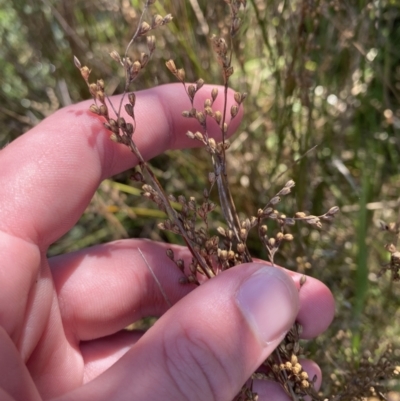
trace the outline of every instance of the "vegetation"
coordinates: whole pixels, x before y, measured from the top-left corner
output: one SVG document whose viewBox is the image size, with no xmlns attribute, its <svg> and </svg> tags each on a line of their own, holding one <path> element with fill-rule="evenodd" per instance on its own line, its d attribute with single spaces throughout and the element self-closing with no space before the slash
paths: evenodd
<svg viewBox="0 0 400 401">
<path fill-rule="evenodd" d="M 227 154 L 230 186 L 238 210 L 243 218 L 252 215 L 292 178 L 297 184 L 279 206 L 279 212 L 289 215 L 300 209 L 318 217 L 337 204 L 341 210 L 331 226 L 319 229 L 308 224 L 293 227 L 294 240 L 284 246 L 275 258 L 277 263 L 320 279 L 332 290 L 337 301 L 337 318 L 327 333 L 304 347 L 322 366 L 325 378 L 324 395 L 337 395 L 340 400 L 387 395 L 383 389 L 397 386 L 387 377 L 399 355 L 398 301 L 399 287 L 388 272 L 379 277 L 383 265 L 393 261 L 396 250 L 383 244 L 396 242 L 399 221 L 400 161 L 400 63 L 400 4 L 392 1 L 250 0 L 243 21 L 239 40 L 234 41 L 234 74 L 230 79 L 230 86 L 248 94 L 242 127 Z M 108 56 L 115 49 L 122 55 L 135 30 L 142 5 L 140 1 L 34 1 L 28 2 L 0 0 L 0 66 L 3 73 L 0 79 L 0 144 L 4 145 L 57 108 L 87 97 L 87 87 L 72 61 L 74 55 L 93 68 L 93 75 L 106 81 L 108 94 L 123 91 L 124 73 Z M 151 61 L 135 84 L 136 90 L 172 81 L 164 65 L 170 58 L 185 69 L 187 83 L 202 77 L 206 83 L 224 83 L 209 39 L 212 33 L 225 33 L 229 23 L 224 2 L 168 1 L 154 3 L 156 13 L 177 15 L 162 32 L 156 32 L 157 46 Z M 157 225 L 164 214 L 150 206 L 129 183 L 129 174 L 123 174 L 103 183 L 79 224 L 50 250 L 51 254 L 66 252 L 100 242 L 130 236 L 140 236 L 176 242 L 180 240 L 172 233 L 158 231 Z M 153 170 L 167 192 L 197 196 L 207 185 L 207 175 L 211 167 L 206 151 L 172 151 L 152 161 Z M 268 259 L 267 250 L 250 231 L 247 244 L 252 256 Z M 348 383 L 357 370 L 364 381 Z M 239 196 L 245 189 L 247 197 Z"/>
</svg>

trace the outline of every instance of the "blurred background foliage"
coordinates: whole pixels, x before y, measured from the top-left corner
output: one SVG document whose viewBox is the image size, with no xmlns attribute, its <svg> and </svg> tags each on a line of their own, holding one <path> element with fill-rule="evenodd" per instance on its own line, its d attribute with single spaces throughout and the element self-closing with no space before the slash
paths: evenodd
<svg viewBox="0 0 400 401">
<path fill-rule="evenodd" d="M 235 71 L 231 84 L 236 90 L 247 92 L 244 120 L 229 152 L 229 175 L 238 210 L 244 216 L 254 215 L 290 178 L 296 181 L 295 191 L 278 206 L 281 211 L 290 215 L 303 210 L 318 216 L 337 204 L 342 212 L 332 223 L 319 230 L 299 224 L 293 230 L 296 239 L 284 248 L 276 260 L 280 264 L 323 280 L 333 292 L 337 301 L 337 318 L 328 333 L 308 345 L 311 354 L 317 357 L 327 377 L 333 379 L 325 391 L 329 392 L 356 368 L 361 354 L 368 349 L 373 361 L 375 348 L 381 350 L 388 343 L 399 344 L 399 284 L 391 282 L 388 273 L 379 279 L 377 274 L 390 257 L 382 245 L 397 240 L 380 231 L 377 222 L 399 222 L 400 193 L 400 4 L 397 0 L 248 0 L 247 12 L 243 14 L 243 26 L 234 43 Z M 73 62 L 74 55 L 93 70 L 92 78 L 104 78 L 108 94 L 121 92 L 123 72 L 108 54 L 114 49 L 122 54 L 135 29 L 142 3 L 137 0 L 0 0 L 0 145 L 4 146 L 60 107 L 88 98 L 87 88 Z M 221 84 L 221 74 L 210 46 L 210 34 L 226 34 L 228 10 L 224 1 L 188 0 L 157 1 L 151 12 L 165 15 L 170 12 L 175 18 L 166 28 L 156 31 L 157 51 L 135 86 L 136 91 L 174 80 L 163 64 L 170 58 L 185 69 L 188 82 L 201 77 L 208 83 Z M 163 214 L 141 199 L 139 189 L 131 185 L 128 172 L 103 182 L 79 223 L 49 250 L 51 255 L 70 251 L 102 242 L 131 236 L 180 241 L 156 228 Z M 170 151 L 152 161 L 155 171 L 170 193 L 201 197 L 211 166 L 205 151 Z M 249 245 L 254 256 L 266 259 L 266 254 L 254 234 Z M 132 57 L 143 49 L 140 42 L 132 51 Z M 331 362 L 338 358 L 347 366 Z"/>
</svg>

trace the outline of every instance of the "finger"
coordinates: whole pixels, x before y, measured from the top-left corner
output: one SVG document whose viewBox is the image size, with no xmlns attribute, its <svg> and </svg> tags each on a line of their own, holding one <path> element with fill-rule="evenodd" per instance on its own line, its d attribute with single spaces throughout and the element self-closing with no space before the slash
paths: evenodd
<svg viewBox="0 0 400 401">
<path fill-rule="evenodd" d="M 188 258 L 189 254 L 186 248 L 144 240 L 131 239 L 118 241 L 93 247 L 66 255 L 53 258 L 49 260 L 58 297 L 64 329 L 68 337 L 81 341 L 89 340 L 113 334 L 140 318 L 150 316 L 159 316 L 192 290 L 196 286 L 178 284 L 182 274 L 173 261 L 166 256 L 166 249 L 173 247 L 176 258 Z"/>
<path fill-rule="evenodd" d="M 159 319 L 155 325 L 139 340 L 135 346 L 107 371 L 96 379 L 60 399 L 65 400 L 107 400 L 111 397 L 122 399 L 175 399 L 206 400 L 231 400 L 251 374 L 269 355 L 279 343 L 285 333 L 294 323 L 299 307 L 298 292 L 292 280 L 282 269 L 258 264 L 249 264 L 233 268 L 200 286 L 185 297 Z"/>
<path fill-rule="evenodd" d="M 15 345 L 4 329 L 0 326 L 0 397 L 1 401 L 9 398 L 3 397 L 3 392 L 7 393 L 9 397 L 15 401 L 37 401 L 41 400 L 39 395 L 26 367 Z"/>
<path fill-rule="evenodd" d="M 84 363 L 83 383 L 86 383 L 92 380 L 107 370 L 123 356 L 140 339 L 144 332 L 136 331 L 126 331 L 124 330 L 112 335 L 95 340 L 81 343 L 80 348 Z"/>
<path fill-rule="evenodd" d="M 71 228 L 82 214 L 102 179 L 132 167 L 137 161 L 125 146 L 111 142 L 109 132 L 104 128 L 102 119 L 88 111 L 91 101 L 80 103 L 60 110 L 2 150 L 0 161 L 0 183 L 2 190 L 0 194 L 0 229 L 37 244 L 44 249 Z M 182 85 L 166 85 L 137 93 L 137 98 L 135 110 L 137 127 L 133 137 L 144 157 L 148 159 L 168 149 L 194 146 L 197 142 L 186 137 L 186 132 L 199 130 L 199 125 L 195 119 L 182 118 L 182 111 L 191 107 Z M 205 86 L 196 97 L 196 104 L 201 106 L 206 98 L 210 96 L 211 86 Z M 216 123 L 210 120 L 209 131 L 210 136 L 218 136 L 219 130 Z M 240 116 L 233 120 L 229 130 L 229 135 L 238 127 Z M 215 102 L 215 109 L 222 109 L 223 101 L 221 94 Z M 118 105 L 121 97 L 112 97 L 113 104 Z M 228 96 L 229 100 L 228 105 L 232 103 L 232 96 Z"/>
<path fill-rule="evenodd" d="M 176 266 L 166 255 L 166 251 L 171 245 L 148 241 L 131 239 L 109 243 L 50 259 L 55 284 L 60 302 L 61 313 L 65 330 L 73 330 L 71 337 L 80 340 L 88 340 L 112 334 L 122 329 L 134 321 L 147 316 L 161 316 L 169 307 L 168 302 L 173 305 L 192 290 L 196 286 L 179 284 L 179 278 L 183 275 Z M 297 319 L 303 327 L 303 333 L 307 338 L 320 334 L 331 322 L 334 311 L 333 298 L 326 286 L 319 281 L 308 277 L 299 292 L 300 300 L 300 310 Z M 173 246 L 175 257 L 190 260 L 190 254 L 186 247 Z M 294 282 L 299 287 L 300 275 L 290 272 Z"/>
<path fill-rule="evenodd" d="M 306 281 L 301 287 L 299 291 L 300 303 L 300 309 L 297 320 L 302 326 L 302 330 L 301 337 L 305 339 L 310 339 L 315 337 L 325 331 L 333 321 L 335 310 L 335 302 L 332 293 L 325 284 L 314 278 L 307 276 Z M 293 277 L 295 282 L 299 282 L 302 276 L 296 273 Z"/>
</svg>

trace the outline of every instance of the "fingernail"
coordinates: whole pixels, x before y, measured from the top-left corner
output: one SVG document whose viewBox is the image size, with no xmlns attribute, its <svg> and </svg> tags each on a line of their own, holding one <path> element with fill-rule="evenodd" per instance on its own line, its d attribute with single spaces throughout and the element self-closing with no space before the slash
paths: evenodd
<svg viewBox="0 0 400 401">
<path fill-rule="evenodd" d="M 258 338 L 264 347 L 274 341 L 282 338 L 291 327 L 297 315 L 299 302 L 298 299 L 298 292 L 291 278 L 281 269 L 270 266 L 264 266 L 251 275 L 240 287 L 236 295 L 236 302 L 244 317 L 251 329 Z"/>
</svg>

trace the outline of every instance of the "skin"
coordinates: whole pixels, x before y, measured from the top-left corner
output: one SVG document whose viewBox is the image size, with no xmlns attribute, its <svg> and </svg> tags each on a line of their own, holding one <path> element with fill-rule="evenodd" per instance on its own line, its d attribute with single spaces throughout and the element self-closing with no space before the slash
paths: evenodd
<svg viewBox="0 0 400 401">
<path fill-rule="evenodd" d="M 239 266 L 226 272 L 198 287 L 178 284 L 180 272 L 165 255 L 166 245 L 140 239 L 117 241 L 49 259 L 45 257 L 48 247 L 74 226 L 85 209 L 101 180 L 135 166 L 135 157 L 124 146 L 112 143 L 99 118 L 87 111 L 91 102 L 83 102 L 60 110 L 0 151 L 0 254 L 0 399 L 32 401 L 43 400 L 157 400 L 162 399 L 231 400 L 246 380 L 279 343 L 261 344 L 233 299 L 249 277 L 263 267 L 262 262 Z M 136 109 L 137 127 L 134 139 L 146 160 L 166 150 L 194 146 L 194 142 L 185 136 L 186 130 L 197 131 L 197 122 L 181 117 L 181 111 L 188 108 L 188 101 L 180 85 L 167 85 L 138 93 Z M 309 277 L 303 288 L 298 292 L 299 275 L 279 269 L 278 273 L 289 289 L 291 311 L 279 335 L 283 335 L 296 319 L 304 326 L 303 338 L 311 338 L 325 330 L 333 318 L 334 304 L 331 292 L 320 282 Z M 261 400 L 287 401 L 286 395 L 275 383 L 254 383 Z M 128 324 L 148 315 L 161 317 L 154 327 L 146 333 L 123 331 Z M 139 248 L 154 272 L 172 304 L 169 308 L 140 253 Z M 304 366 L 311 376 L 318 375 L 317 386 L 321 380 L 318 366 L 313 361 L 305 361 Z M 205 87 L 199 92 L 197 100 L 199 108 L 212 89 Z M 173 248 L 177 257 L 190 258 L 186 249 L 177 246 Z M 237 127 L 241 117 L 242 110 L 229 127 L 231 135 Z M 210 123 L 210 135 L 217 137 L 218 128 Z M 222 96 L 218 96 L 216 108 L 222 108 Z"/>
</svg>

